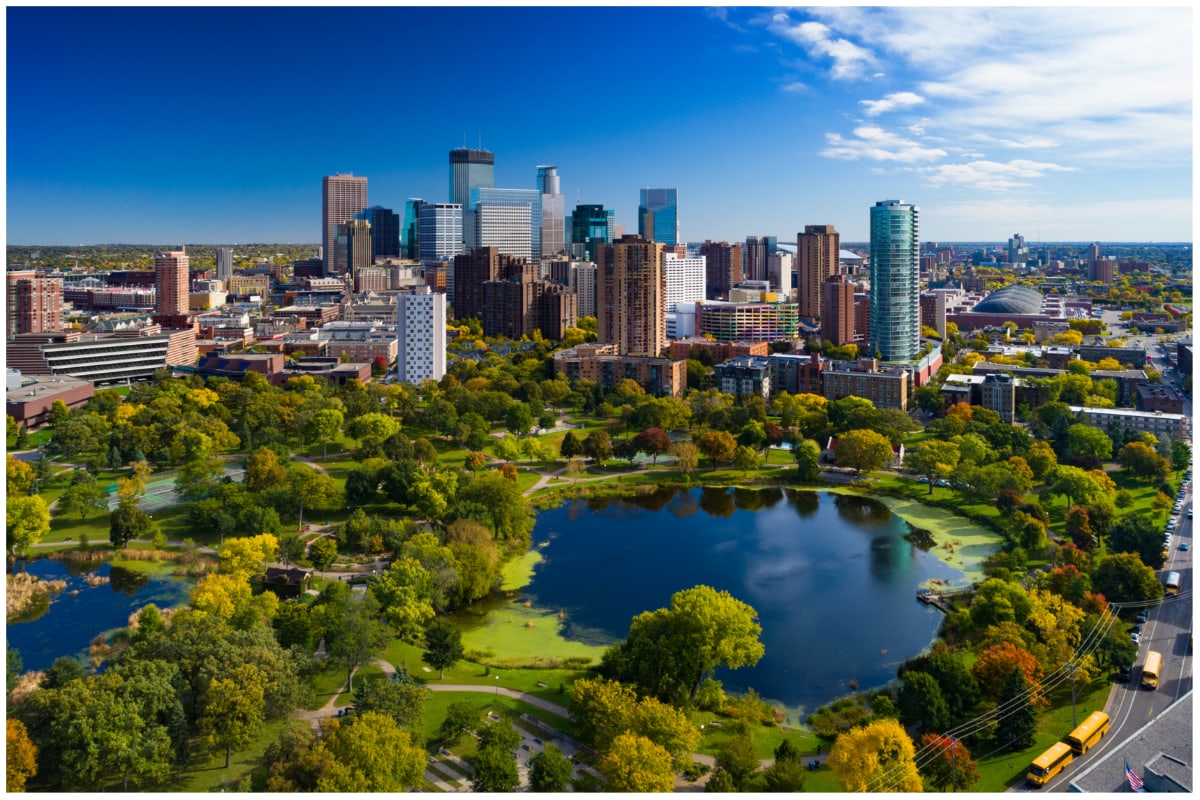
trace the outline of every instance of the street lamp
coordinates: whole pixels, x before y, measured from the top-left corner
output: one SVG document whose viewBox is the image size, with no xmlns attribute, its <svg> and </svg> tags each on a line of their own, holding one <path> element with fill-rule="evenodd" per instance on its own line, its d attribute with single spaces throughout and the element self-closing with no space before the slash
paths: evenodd
<svg viewBox="0 0 1200 800">
<path fill-rule="evenodd" d="M 495 686 L 496 686 L 496 693 L 498 696 L 499 692 L 499 684 L 500 676 L 497 674 L 495 678 L 497 682 Z"/>
</svg>

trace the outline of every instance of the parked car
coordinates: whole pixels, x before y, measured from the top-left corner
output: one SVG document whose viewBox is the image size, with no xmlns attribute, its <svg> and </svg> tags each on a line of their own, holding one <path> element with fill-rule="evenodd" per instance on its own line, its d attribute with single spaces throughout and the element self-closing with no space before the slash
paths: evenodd
<svg viewBox="0 0 1200 800">
<path fill-rule="evenodd" d="M 1136 617 L 1136 621 L 1140 623 L 1145 623 L 1148 619 L 1148 611 L 1144 610 L 1138 613 Z"/>
<path fill-rule="evenodd" d="M 1135 644 L 1140 644 L 1140 633 L 1131 633 L 1131 641 Z"/>
<path fill-rule="evenodd" d="M 1131 668 L 1125 668 L 1127 669 L 1117 671 L 1114 675 L 1114 680 L 1117 682 L 1126 683 L 1130 681 L 1131 677 Z"/>
<path fill-rule="evenodd" d="M 1179 545 L 1179 549 L 1182 551 L 1187 551 L 1191 548 L 1190 547 L 1188 542 L 1183 542 Z"/>
</svg>

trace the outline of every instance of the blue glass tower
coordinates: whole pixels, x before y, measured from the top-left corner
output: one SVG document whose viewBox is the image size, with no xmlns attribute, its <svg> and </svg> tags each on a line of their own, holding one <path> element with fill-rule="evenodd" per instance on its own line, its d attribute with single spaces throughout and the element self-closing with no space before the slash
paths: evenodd
<svg viewBox="0 0 1200 800">
<path fill-rule="evenodd" d="M 662 243 L 668 246 L 673 247 L 679 244 L 678 202 L 676 189 L 641 189 L 638 217 L 639 223 L 639 235 L 649 240 Z"/>
<path fill-rule="evenodd" d="M 899 200 L 878 201 L 870 210 L 870 346 L 873 354 L 877 352 L 886 362 L 914 362 L 920 351 L 919 207 Z"/>
</svg>

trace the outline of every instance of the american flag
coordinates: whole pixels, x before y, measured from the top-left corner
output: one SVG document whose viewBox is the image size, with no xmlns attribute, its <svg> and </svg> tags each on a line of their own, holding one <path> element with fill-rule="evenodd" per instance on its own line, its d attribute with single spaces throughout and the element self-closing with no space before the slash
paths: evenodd
<svg viewBox="0 0 1200 800">
<path fill-rule="evenodd" d="M 1143 783 L 1142 779 L 1139 777 L 1129 765 L 1127 759 L 1125 761 L 1125 773 L 1130 789 L 1136 792 L 1144 792 Z"/>
</svg>

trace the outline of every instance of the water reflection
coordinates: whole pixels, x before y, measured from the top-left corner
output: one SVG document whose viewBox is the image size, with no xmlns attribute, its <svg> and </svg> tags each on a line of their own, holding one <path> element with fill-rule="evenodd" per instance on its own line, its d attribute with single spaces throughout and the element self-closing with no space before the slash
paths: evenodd
<svg viewBox="0 0 1200 800">
<path fill-rule="evenodd" d="M 700 506 L 710 517 L 725 518 L 731 517 L 735 509 L 734 499 L 727 488 L 713 487 L 705 487 L 700 490 Z"/>
<path fill-rule="evenodd" d="M 117 566 L 112 566 L 109 573 L 110 585 L 114 592 L 119 592 L 131 597 L 148 584 L 150 579 L 149 575 Z"/>
<path fill-rule="evenodd" d="M 817 513 L 820 503 L 819 495 L 813 491 L 788 489 L 785 494 L 788 503 L 801 518 L 808 518 Z"/>
</svg>

